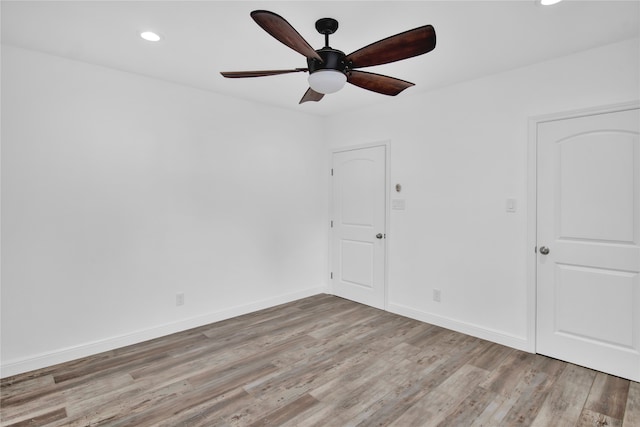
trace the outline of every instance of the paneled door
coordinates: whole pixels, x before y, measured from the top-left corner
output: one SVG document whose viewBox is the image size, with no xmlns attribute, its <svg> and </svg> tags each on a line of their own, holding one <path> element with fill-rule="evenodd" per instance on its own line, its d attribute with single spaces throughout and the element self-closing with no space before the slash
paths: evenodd
<svg viewBox="0 0 640 427">
<path fill-rule="evenodd" d="M 640 381 L 640 142 L 639 138 L 640 110 L 632 107 L 625 110 L 537 123 L 537 352 L 546 355 L 636 381 Z"/>
<path fill-rule="evenodd" d="M 385 261 L 386 239 L 386 145 L 368 147 L 342 151 L 333 153 L 332 188 L 331 269 L 333 294 L 374 307 L 384 309 L 385 301 Z"/>
</svg>

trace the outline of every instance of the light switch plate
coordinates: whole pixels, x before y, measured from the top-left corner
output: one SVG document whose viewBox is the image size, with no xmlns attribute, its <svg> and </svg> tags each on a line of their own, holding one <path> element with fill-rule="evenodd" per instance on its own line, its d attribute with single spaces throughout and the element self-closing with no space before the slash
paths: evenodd
<svg viewBox="0 0 640 427">
<path fill-rule="evenodd" d="M 392 202 L 392 209 L 395 210 L 405 210 L 405 199 L 393 199 Z"/>
</svg>

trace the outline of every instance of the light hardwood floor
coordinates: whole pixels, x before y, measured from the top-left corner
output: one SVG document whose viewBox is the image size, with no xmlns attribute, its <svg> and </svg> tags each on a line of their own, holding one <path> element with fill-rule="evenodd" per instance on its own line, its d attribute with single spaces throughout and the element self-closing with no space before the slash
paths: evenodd
<svg viewBox="0 0 640 427">
<path fill-rule="evenodd" d="M 529 354 L 328 295 L 320 295 L 132 346 L 1 380 L 1 426 L 388 426 L 640 426 L 640 384 L 538 355 Z"/>
</svg>

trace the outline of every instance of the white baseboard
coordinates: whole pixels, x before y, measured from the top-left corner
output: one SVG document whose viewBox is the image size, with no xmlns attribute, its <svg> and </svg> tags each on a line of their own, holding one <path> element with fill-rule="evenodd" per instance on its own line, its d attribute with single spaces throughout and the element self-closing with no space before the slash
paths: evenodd
<svg viewBox="0 0 640 427">
<path fill-rule="evenodd" d="M 388 303 L 387 311 L 417 320 L 469 335 L 520 350 L 528 352 L 532 352 L 532 346 L 526 338 L 508 334 L 476 325 L 421 311 L 400 304 Z"/>
<path fill-rule="evenodd" d="M 0 367 L 0 379 L 22 373 L 51 366 L 62 363 L 149 340 L 227 319 L 322 293 L 326 293 L 327 287 L 315 287 L 296 292 L 256 301 L 182 320 L 109 338 L 60 349 L 17 360 L 3 361 Z"/>
</svg>

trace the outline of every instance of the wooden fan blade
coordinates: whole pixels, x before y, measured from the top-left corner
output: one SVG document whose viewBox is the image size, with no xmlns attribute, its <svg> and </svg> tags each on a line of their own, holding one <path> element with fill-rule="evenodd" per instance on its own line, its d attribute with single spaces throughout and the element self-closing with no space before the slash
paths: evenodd
<svg viewBox="0 0 640 427">
<path fill-rule="evenodd" d="M 389 63 L 408 58 L 424 54 L 434 49 L 436 44 L 436 37 L 434 28 L 430 25 L 427 25 L 392 36 L 371 44 L 347 55 L 346 60 L 352 62 L 352 68 L 360 68 Z"/>
<path fill-rule="evenodd" d="M 324 97 L 324 94 L 320 93 L 317 92 L 310 88 L 305 92 L 305 93 L 299 103 L 300 104 L 310 101 L 318 102 L 319 101 Z"/>
<path fill-rule="evenodd" d="M 256 10 L 251 12 L 251 16 L 258 25 L 277 40 L 294 50 L 308 58 L 312 58 L 323 61 L 319 55 L 297 31 L 282 17 L 272 12 L 264 10 Z"/>
<path fill-rule="evenodd" d="M 347 76 L 347 82 L 367 90 L 387 95 L 394 96 L 398 94 L 409 87 L 414 86 L 414 83 L 383 75 L 372 73 L 355 70 L 351 70 Z"/>
<path fill-rule="evenodd" d="M 272 70 L 250 71 L 242 71 L 220 72 L 221 75 L 227 78 L 241 78 L 256 77 L 269 76 L 290 73 L 301 72 L 305 72 L 309 70 L 306 68 L 295 68 L 297 69 L 279 70 Z"/>
</svg>

